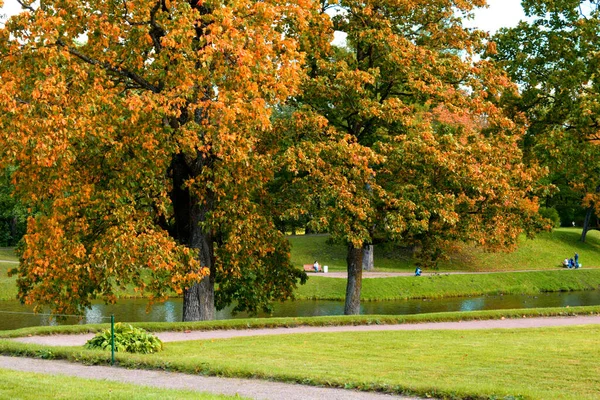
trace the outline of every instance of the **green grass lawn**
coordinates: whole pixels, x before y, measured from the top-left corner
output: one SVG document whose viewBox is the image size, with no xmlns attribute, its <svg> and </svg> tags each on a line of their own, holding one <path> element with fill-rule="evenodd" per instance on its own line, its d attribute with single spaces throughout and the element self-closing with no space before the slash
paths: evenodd
<svg viewBox="0 0 600 400">
<path fill-rule="evenodd" d="M 274 337 L 254 337 L 226 340 L 169 343 L 163 353 L 149 356 L 132 356 L 130 361 L 155 365 L 168 364 L 182 370 L 200 370 L 221 375 L 254 376 L 272 379 L 368 389 L 381 389 L 396 392 L 406 391 L 422 395 L 442 394 L 463 397 L 522 396 L 535 399 L 596 399 L 600 397 L 600 365 L 596 362 L 600 354 L 600 326 L 516 330 L 456 331 L 386 332 L 285 335 Z"/>
<path fill-rule="evenodd" d="M 112 399 L 121 399 L 125 400 L 136 399 L 154 399 L 158 400 L 167 399 L 198 399 L 202 400 L 217 399 L 241 399 L 240 397 L 228 396 L 220 396 L 192 391 L 160 389 L 108 381 L 91 380 L 73 377 L 52 375 L 26 372 L 22 372 L 0 369 L 0 399 L 16 399 L 27 400 L 50 399 L 95 399 L 99 400 Z"/>
<path fill-rule="evenodd" d="M 117 360 L 122 367 L 161 369 L 225 376 L 251 377 L 320 385 L 459 399 L 598 399 L 600 395 L 600 326 L 460 331 L 378 332 L 361 332 L 302 334 L 237 338 L 233 339 L 167 343 L 163 352 L 150 355 L 117 354 Z M 2 341 L 0 344 L 4 353 L 7 347 L 56 355 L 89 362 L 106 362 L 110 356 L 108 351 L 94 351 L 77 348 L 52 348 Z"/>
<path fill-rule="evenodd" d="M 15 268 L 18 265 L 13 263 L 8 263 L 0 261 L 0 300 L 12 300 L 16 299 L 17 290 L 16 281 L 16 277 L 8 277 L 7 273 L 9 269 Z"/>
<path fill-rule="evenodd" d="M 564 258 L 571 257 L 578 251 L 583 267 L 600 267 L 600 231 L 589 231 L 586 243 L 579 242 L 581 228 L 558 228 L 551 232 L 541 233 L 534 239 L 521 238 L 519 248 L 513 253 L 489 253 L 475 246 L 462 244 L 457 245 L 450 255 L 449 260 L 441 263 L 439 267 L 439 271 L 500 271 L 523 270 L 540 270 L 558 267 Z M 346 271 L 346 249 L 344 245 L 327 243 L 328 235 L 299 235 L 297 236 L 288 236 L 291 246 L 291 258 L 294 265 L 312 264 L 317 259 L 321 265 L 328 265 L 331 271 Z M 387 248 L 383 246 L 375 246 L 374 262 L 376 271 L 414 271 L 415 266 L 414 261 L 409 251 Z"/>
</svg>

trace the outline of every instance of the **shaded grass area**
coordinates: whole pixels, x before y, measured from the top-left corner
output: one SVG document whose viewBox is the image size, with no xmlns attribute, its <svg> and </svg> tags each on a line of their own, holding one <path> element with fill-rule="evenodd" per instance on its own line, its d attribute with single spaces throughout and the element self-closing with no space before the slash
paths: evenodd
<svg viewBox="0 0 600 400">
<path fill-rule="evenodd" d="M 597 362 L 600 352 L 600 326 L 532 329 L 459 331 L 381 332 L 363 332 L 300 334 L 168 343 L 163 352 L 151 355 L 116 354 L 118 363 L 125 367 L 159 369 L 223 376 L 250 377 L 300 383 L 447 398 L 490 399 L 594 399 L 600 397 L 600 367 Z M 111 352 L 86 350 L 79 348 L 60 348 L 0 341 L 0 352 L 51 358 L 62 358 L 89 363 L 109 363 Z"/>
<path fill-rule="evenodd" d="M 14 251 L 14 248 L 0 248 L 0 259 L 4 260 L 17 261 L 17 258 Z"/>
<path fill-rule="evenodd" d="M 199 399 L 203 400 L 222 399 L 241 399 L 240 397 L 226 396 L 221 396 L 191 391 L 162 389 L 105 381 L 100 381 L 56 375 L 51 375 L 27 372 L 22 372 L 0 369 L 0 399 L 18 399 L 27 400 L 50 399 L 121 399 L 125 400 L 136 399 L 146 400 L 155 399 L 159 400 L 166 399 Z"/>
<path fill-rule="evenodd" d="M 435 322 L 502 319 L 532 317 L 545 317 L 587 315 L 600 315 L 600 306 L 536 308 L 505 310 L 490 310 L 434 313 L 403 315 L 375 315 L 300 317 L 272 318 L 252 318 L 244 319 L 186 322 L 131 322 L 132 326 L 143 328 L 153 332 L 199 330 L 203 331 L 233 329 L 253 329 L 310 326 L 374 325 Z M 110 324 L 99 324 L 50 326 L 29 327 L 12 330 L 0 331 L 0 338 L 10 338 L 36 335 L 95 333 L 103 329 L 109 328 Z M 0 345 L 0 351 L 5 348 Z"/>
<path fill-rule="evenodd" d="M 436 298 L 498 294 L 535 294 L 543 292 L 573 291 L 578 290 L 592 290 L 600 288 L 600 269 L 587 269 L 571 270 L 565 270 L 479 274 L 444 274 L 415 277 L 414 276 L 370 279 L 363 279 L 361 299 L 365 301 L 429 298 Z M 317 275 L 311 275 L 306 285 L 299 287 L 296 292 L 296 299 L 345 300 L 346 279 L 328 278 Z"/>
<path fill-rule="evenodd" d="M 598 263 L 600 252 L 600 231 L 589 231 L 586 243 L 579 242 L 581 228 L 558 228 L 551 232 L 540 233 L 535 239 L 527 239 L 523 236 L 520 241 L 519 247 L 513 253 L 491 253 L 473 245 L 457 244 L 449 251 L 449 260 L 440 263 L 439 271 L 493 271 L 538 270 L 558 267 L 564 258 L 571 257 L 578 251 L 583 267 L 600 267 Z M 312 264 L 316 258 L 321 265 L 328 265 L 331 271 L 346 271 L 346 246 L 339 244 L 328 244 L 328 235 L 300 235 L 298 236 L 288 236 L 291 246 L 291 260 L 294 265 Z M 375 246 L 374 262 L 376 271 L 414 271 L 415 262 L 409 249 L 402 249 L 383 246 Z"/>
<path fill-rule="evenodd" d="M 12 300 L 16 299 L 17 291 L 16 281 L 16 277 L 8 277 L 8 270 L 14 268 L 18 265 L 13 263 L 8 263 L 0 261 L 0 300 Z"/>
</svg>

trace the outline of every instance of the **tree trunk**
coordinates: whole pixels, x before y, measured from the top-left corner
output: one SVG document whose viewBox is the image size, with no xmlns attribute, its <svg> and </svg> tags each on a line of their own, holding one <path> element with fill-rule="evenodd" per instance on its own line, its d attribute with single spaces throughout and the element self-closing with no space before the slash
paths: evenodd
<svg viewBox="0 0 600 400">
<path fill-rule="evenodd" d="M 18 220 L 16 216 L 12 216 L 10 220 L 10 244 L 11 246 L 16 244 L 17 243 L 18 233 Z"/>
<path fill-rule="evenodd" d="M 215 269 L 214 262 L 214 249 L 212 237 L 209 233 L 205 232 L 199 224 L 205 220 L 206 210 L 198 205 L 195 205 L 191 211 L 192 233 L 191 238 L 190 247 L 199 250 L 199 259 L 201 266 L 209 268 L 210 274 L 204 277 L 200 282 L 195 284 L 184 293 L 184 304 L 183 321 L 202 321 L 215 319 L 214 294 Z"/>
<path fill-rule="evenodd" d="M 344 315 L 360 315 L 360 299 L 362 284 L 362 271 L 363 247 L 356 248 L 353 244 L 348 244 L 347 265 L 348 275 L 346 293 L 345 306 Z"/>
<path fill-rule="evenodd" d="M 595 210 L 593 205 L 588 208 L 584 222 L 583 227 L 582 235 L 580 239 L 581 242 L 585 243 L 587 233 L 590 229 L 590 223 L 591 219 L 594 214 Z M 596 193 L 600 193 L 600 186 L 599 184 L 596 188 Z"/>
<path fill-rule="evenodd" d="M 313 233 L 312 230 L 308 224 L 306 225 L 305 226 L 305 235 L 308 235 Z"/>
<path fill-rule="evenodd" d="M 205 276 L 200 283 L 196 283 L 191 288 L 184 290 L 183 315 L 183 321 L 197 321 L 214 320 L 215 316 L 214 297 L 214 288 L 213 275 Z"/>
<path fill-rule="evenodd" d="M 594 211 L 594 207 L 589 207 L 586 214 L 584 221 L 582 233 L 580 240 L 581 242 L 585 243 L 586 239 L 587 232 L 590 230 L 590 221 Z"/>
<path fill-rule="evenodd" d="M 201 224 L 206 221 L 206 216 L 213 204 L 210 198 L 200 205 L 195 197 L 191 195 L 188 189 L 184 188 L 184 182 L 194 174 L 185 161 L 182 155 L 176 155 L 172 163 L 173 187 L 171 198 L 174 206 L 175 222 L 175 230 L 173 234 L 180 243 L 198 251 L 200 265 L 209 269 L 210 273 L 199 282 L 184 290 L 183 315 L 183 321 L 213 320 L 215 318 L 214 293 L 215 274 L 213 237 L 210 233 L 205 231 Z"/>
<path fill-rule="evenodd" d="M 362 266 L 363 270 L 368 271 L 372 271 L 374 268 L 374 247 L 371 243 L 371 245 L 367 245 L 363 246 L 363 248 L 364 254 L 363 252 Z"/>
</svg>

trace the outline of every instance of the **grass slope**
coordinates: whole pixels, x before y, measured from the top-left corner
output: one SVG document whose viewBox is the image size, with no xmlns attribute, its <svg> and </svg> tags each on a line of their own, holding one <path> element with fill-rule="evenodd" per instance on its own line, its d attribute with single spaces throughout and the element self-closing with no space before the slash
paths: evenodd
<svg viewBox="0 0 600 400">
<path fill-rule="evenodd" d="M 489 294 L 535 294 L 543 292 L 550 292 L 584 290 L 592 290 L 600 287 L 600 269 L 566 270 L 502 273 L 476 274 L 444 274 L 416 277 L 415 276 L 369 279 L 363 279 L 362 286 L 361 299 L 365 301 L 424 298 L 437 298 L 467 296 L 475 296 Z M 310 275 L 308 282 L 296 290 L 296 299 L 345 300 L 346 279 L 330 278 L 317 275 Z"/>
<path fill-rule="evenodd" d="M 462 244 L 456 246 L 450 255 L 450 260 L 440 263 L 440 271 L 500 271 L 523 270 L 540 270 L 558 267 L 564 258 L 571 257 L 578 251 L 583 267 L 600 267 L 600 231 L 589 231 L 586 243 L 579 242 L 581 228 L 558 228 L 551 232 L 541 233 L 534 239 L 521 238 L 518 249 L 511 253 L 489 253 L 475 246 Z M 301 236 L 288 236 L 291 246 L 291 258 L 294 265 L 312 264 L 317 259 L 321 265 L 328 265 L 331 271 L 346 271 L 346 249 L 344 245 L 327 243 L 328 235 L 313 235 Z M 379 271 L 414 271 L 414 261 L 409 251 L 388 249 L 383 246 L 375 246 L 375 253 L 374 257 L 375 269 Z"/>
<path fill-rule="evenodd" d="M 175 400 L 180 399 L 197 399 L 201 400 L 224 399 L 241 399 L 240 397 L 226 396 L 220 396 L 190 391 L 160 389 L 128 384 L 118 383 L 104 380 L 98 381 L 65 376 L 18 372 L 4 369 L 0 369 L 0 399 L 42 400 L 47 399 L 81 399 L 90 400 L 119 399 L 128 400 L 132 399 L 149 400 L 154 399 L 158 400 L 169 399 Z"/>
</svg>

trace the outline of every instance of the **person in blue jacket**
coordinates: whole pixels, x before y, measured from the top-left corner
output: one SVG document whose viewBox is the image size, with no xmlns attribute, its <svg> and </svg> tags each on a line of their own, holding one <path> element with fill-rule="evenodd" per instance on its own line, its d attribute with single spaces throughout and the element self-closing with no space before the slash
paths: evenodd
<svg viewBox="0 0 600 400">
<path fill-rule="evenodd" d="M 415 272 L 415 276 L 421 276 L 421 272 L 422 272 L 421 268 L 417 266 Z"/>
</svg>

